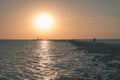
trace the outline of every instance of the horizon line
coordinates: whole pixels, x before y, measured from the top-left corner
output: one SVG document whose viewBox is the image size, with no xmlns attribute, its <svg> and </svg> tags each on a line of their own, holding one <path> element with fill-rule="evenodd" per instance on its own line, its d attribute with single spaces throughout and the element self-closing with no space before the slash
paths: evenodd
<svg viewBox="0 0 120 80">
<path fill-rule="evenodd" d="M 80 39 L 76 38 L 65 38 L 67 39 L 63 38 L 59 39 L 60 38 L 54 39 L 32 39 L 34 38 L 30 39 L 13 39 L 15 38 L 11 39 L 7 38 L 9 39 L 0 39 L 1 40 L 92 40 L 94 38 L 78 38 Z M 120 38 L 95 38 L 98 40 L 120 40 Z"/>
</svg>

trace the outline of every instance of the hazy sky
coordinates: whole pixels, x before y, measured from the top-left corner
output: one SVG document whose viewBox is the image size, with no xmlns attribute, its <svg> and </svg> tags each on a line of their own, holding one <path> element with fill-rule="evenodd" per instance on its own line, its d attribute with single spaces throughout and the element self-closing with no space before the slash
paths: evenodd
<svg viewBox="0 0 120 80">
<path fill-rule="evenodd" d="M 0 0 L 0 39 L 12 39 L 10 38 L 19 39 L 26 39 L 35 38 L 39 35 L 42 38 L 87 38 L 94 38 L 92 37 L 101 38 L 119 38 L 120 40 L 120 0 Z M 47 13 L 53 16 L 55 20 L 54 27 L 51 31 L 45 32 L 41 32 L 40 30 L 36 30 L 36 26 L 34 24 L 34 17 L 41 13 Z"/>
</svg>

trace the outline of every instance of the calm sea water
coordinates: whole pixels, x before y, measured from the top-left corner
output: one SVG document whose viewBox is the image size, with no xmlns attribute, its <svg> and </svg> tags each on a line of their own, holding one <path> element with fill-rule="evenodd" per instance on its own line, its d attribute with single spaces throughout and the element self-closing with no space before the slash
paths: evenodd
<svg viewBox="0 0 120 80">
<path fill-rule="evenodd" d="M 104 54 L 98 54 L 96 53 L 90 54 L 85 50 L 77 50 L 77 47 L 70 43 L 66 41 L 14 41 L 16 40 L 6 41 L 2 40 L 1 42 L 0 40 L 0 80 L 107 80 L 110 74 L 117 72 L 118 70 L 114 68 L 109 67 L 106 67 L 106 64 L 96 60 L 97 61 L 93 61 L 94 57 L 97 57 L 104 56 Z M 111 80 L 115 80 L 113 79 L 108 79 Z"/>
<path fill-rule="evenodd" d="M 102 43 L 115 44 L 120 44 L 120 39 L 97 39 L 96 42 Z M 82 41 L 87 41 L 91 42 L 94 41 L 90 39 L 86 40 L 88 39 Z"/>
</svg>

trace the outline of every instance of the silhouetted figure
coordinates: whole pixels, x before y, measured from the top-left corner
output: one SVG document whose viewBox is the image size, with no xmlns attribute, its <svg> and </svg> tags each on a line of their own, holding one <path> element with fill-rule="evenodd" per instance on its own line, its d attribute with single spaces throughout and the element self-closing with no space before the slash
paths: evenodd
<svg viewBox="0 0 120 80">
<path fill-rule="evenodd" d="M 93 43 L 97 42 L 96 41 L 96 38 L 93 38 Z"/>
</svg>

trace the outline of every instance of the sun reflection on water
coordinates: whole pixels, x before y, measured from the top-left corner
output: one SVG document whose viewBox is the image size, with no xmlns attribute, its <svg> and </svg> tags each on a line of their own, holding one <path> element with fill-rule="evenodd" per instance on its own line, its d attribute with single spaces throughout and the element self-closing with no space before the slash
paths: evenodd
<svg viewBox="0 0 120 80">
<path fill-rule="evenodd" d="M 49 41 L 42 41 L 41 44 L 42 49 L 45 51 L 49 50 L 48 49 Z"/>
<path fill-rule="evenodd" d="M 39 67 L 37 67 L 37 68 L 42 76 L 41 75 L 42 79 L 43 80 L 50 80 L 55 78 L 55 74 L 57 73 L 53 70 L 54 61 L 51 60 L 53 55 L 50 53 L 50 41 L 40 41 L 41 46 L 40 44 L 41 49 L 39 51 Z"/>
</svg>

